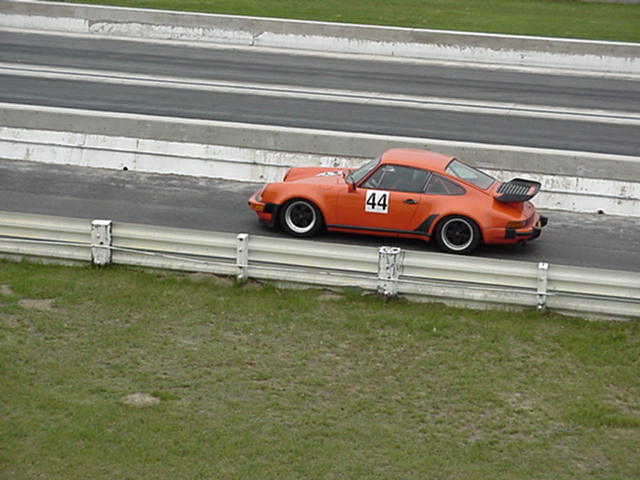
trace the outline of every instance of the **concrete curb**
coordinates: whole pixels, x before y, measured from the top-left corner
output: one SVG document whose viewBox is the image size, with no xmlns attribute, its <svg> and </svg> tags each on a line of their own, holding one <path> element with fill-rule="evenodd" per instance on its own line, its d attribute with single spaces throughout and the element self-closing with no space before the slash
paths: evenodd
<svg viewBox="0 0 640 480">
<path fill-rule="evenodd" d="M 429 60 L 483 63 L 508 66 L 570 69 L 581 71 L 626 74 L 640 74 L 640 44 L 487 34 L 302 21 L 222 15 L 214 15 L 44 2 L 5 0 L 0 4 L 0 27 L 44 30 L 140 38 L 182 40 L 264 47 L 287 48 L 347 54 L 365 54 Z"/>
</svg>

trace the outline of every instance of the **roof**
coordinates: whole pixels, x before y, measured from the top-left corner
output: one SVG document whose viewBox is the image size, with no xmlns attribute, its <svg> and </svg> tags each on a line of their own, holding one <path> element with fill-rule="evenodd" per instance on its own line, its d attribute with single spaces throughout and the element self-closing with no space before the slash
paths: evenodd
<svg viewBox="0 0 640 480">
<path fill-rule="evenodd" d="M 384 152 L 381 159 L 381 163 L 388 163 L 438 171 L 443 171 L 454 157 L 434 152 L 424 150 L 398 148 L 388 150 Z"/>
</svg>

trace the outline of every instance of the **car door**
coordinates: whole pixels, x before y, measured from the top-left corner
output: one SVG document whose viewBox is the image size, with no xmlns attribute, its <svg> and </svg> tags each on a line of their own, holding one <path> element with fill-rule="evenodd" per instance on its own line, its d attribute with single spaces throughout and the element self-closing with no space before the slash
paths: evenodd
<svg viewBox="0 0 640 480">
<path fill-rule="evenodd" d="M 422 190 L 429 175 L 428 171 L 398 165 L 382 164 L 375 171 L 361 182 L 355 189 L 345 188 L 338 197 L 336 217 L 338 224 L 333 227 L 393 233 L 404 233 L 414 230 L 414 217 L 423 197 Z"/>
<path fill-rule="evenodd" d="M 466 191 L 462 186 L 436 173 L 431 173 L 428 178 L 424 186 L 420 204 L 414 216 L 413 223 L 413 228 L 421 234 L 429 236 L 435 221 L 453 205 L 457 203 L 456 196 L 464 195 Z"/>
</svg>

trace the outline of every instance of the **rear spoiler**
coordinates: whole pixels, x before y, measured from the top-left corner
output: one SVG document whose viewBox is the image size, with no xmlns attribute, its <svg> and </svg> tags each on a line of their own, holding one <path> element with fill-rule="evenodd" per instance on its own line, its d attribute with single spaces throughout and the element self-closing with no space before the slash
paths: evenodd
<svg viewBox="0 0 640 480">
<path fill-rule="evenodd" d="M 498 187 L 495 199 L 501 202 L 523 202 L 531 199 L 539 192 L 541 185 L 539 182 L 517 178 L 508 182 L 504 182 Z"/>
</svg>

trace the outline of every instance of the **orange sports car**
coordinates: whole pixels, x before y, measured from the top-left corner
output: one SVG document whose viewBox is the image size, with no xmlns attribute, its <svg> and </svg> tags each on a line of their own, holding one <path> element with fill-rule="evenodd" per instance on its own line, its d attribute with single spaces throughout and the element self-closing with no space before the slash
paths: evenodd
<svg viewBox="0 0 640 480">
<path fill-rule="evenodd" d="M 427 151 L 404 149 L 393 149 L 356 169 L 340 168 L 294 167 L 288 171 L 281 182 L 267 184 L 249 199 L 249 205 L 257 214 L 261 221 L 271 226 L 280 225 L 291 235 L 297 237 L 310 237 L 325 228 L 330 231 L 349 232 L 409 238 L 434 239 L 441 249 L 449 253 L 469 254 L 480 244 L 507 244 L 522 243 L 537 238 L 548 219 L 540 215 L 529 201 L 540 190 L 540 183 L 522 179 L 500 182 L 489 175 L 453 157 Z"/>
</svg>

